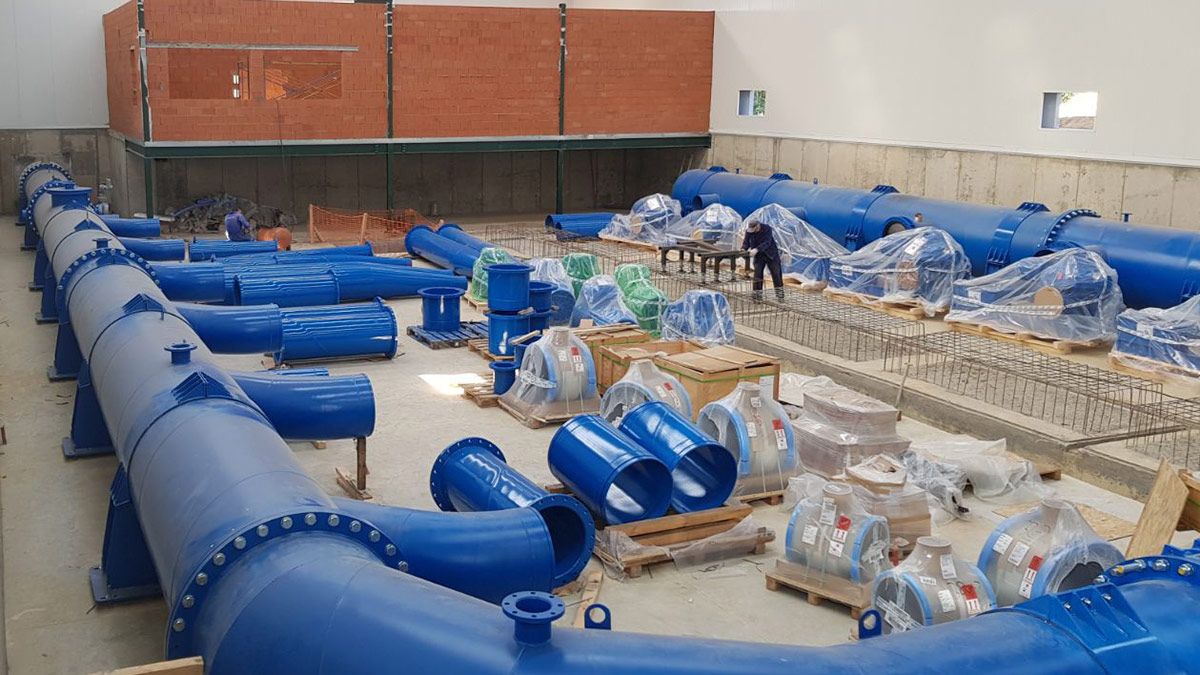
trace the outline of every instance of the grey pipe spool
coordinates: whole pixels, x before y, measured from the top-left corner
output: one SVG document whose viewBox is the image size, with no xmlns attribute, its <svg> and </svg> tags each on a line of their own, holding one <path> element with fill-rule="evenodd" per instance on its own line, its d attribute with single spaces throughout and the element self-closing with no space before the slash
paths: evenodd
<svg viewBox="0 0 1200 675">
<path fill-rule="evenodd" d="M 995 608 L 995 596 L 990 584 L 980 570 L 972 563 L 954 558 L 950 542 L 942 538 L 928 536 L 919 538 L 913 551 L 899 566 L 885 571 L 876 578 L 872 594 L 872 606 L 882 614 L 882 629 L 884 633 L 899 632 L 971 617 Z"/>
<path fill-rule="evenodd" d="M 626 413 L 644 403 L 651 401 L 662 401 L 690 419 L 692 415 L 692 407 L 689 395 L 677 379 L 662 372 L 648 359 L 640 359 L 631 363 L 628 371 L 622 378 L 607 389 L 601 398 L 600 415 L 615 425 L 620 423 Z"/>
<path fill-rule="evenodd" d="M 738 482 L 734 495 L 756 494 L 787 489 L 788 478 L 796 473 L 797 465 L 794 432 L 786 411 L 772 396 L 770 388 L 753 382 L 740 382 L 729 396 L 704 406 L 699 413 L 697 425 L 702 432 L 721 443 L 738 457 Z"/>
<path fill-rule="evenodd" d="M 802 566 L 814 574 L 845 579 L 857 584 L 868 583 L 890 566 L 888 555 L 890 544 L 890 534 L 887 521 L 880 517 L 867 514 L 857 505 L 850 486 L 842 483 L 830 483 L 825 485 L 820 499 L 806 499 L 797 504 L 789 521 L 786 538 L 786 555 L 789 560 Z"/>
<path fill-rule="evenodd" d="M 550 327 L 542 338 L 527 348 L 520 367 L 515 394 L 522 402 L 533 405 L 584 400 L 595 396 L 595 368 L 588 347 L 566 327 Z"/>
</svg>

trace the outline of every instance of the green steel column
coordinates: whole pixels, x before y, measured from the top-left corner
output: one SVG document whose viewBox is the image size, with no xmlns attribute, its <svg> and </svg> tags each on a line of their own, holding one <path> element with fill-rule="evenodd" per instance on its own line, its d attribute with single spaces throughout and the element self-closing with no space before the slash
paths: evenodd
<svg viewBox="0 0 1200 675">
<path fill-rule="evenodd" d="M 145 0 L 137 0 L 138 44 L 138 53 L 141 107 L 143 134 L 143 144 L 147 143 L 152 139 L 147 74 L 147 43 L 145 19 Z M 145 209 L 147 217 L 154 217 L 154 167 L 153 160 L 146 156 L 143 160 L 143 164 L 145 199 Z"/>
<path fill-rule="evenodd" d="M 558 114 L 558 133 L 560 137 L 565 135 L 565 78 L 567 47 L 567 6 L 564 2 L 559 4 L 560 18 L 559 85 Z M 564 142 L 560 138 L 559 147 L 557 151 L 556 199 L 555 212 L 559 214 L 563 213 L 564 205 L 565 160 L 566 152 Z"/>
<path fill-rule="evenodd" d="M 394 63 L 394 0 L 388 0 L 386 11 L 387 77 L 387 138 L 391 140 L 394 136 Z M 392 144 L 387 142 L 385 154 L 386 208 L 390 211 L 394 209 L 393 163 Z"/>
</svg>

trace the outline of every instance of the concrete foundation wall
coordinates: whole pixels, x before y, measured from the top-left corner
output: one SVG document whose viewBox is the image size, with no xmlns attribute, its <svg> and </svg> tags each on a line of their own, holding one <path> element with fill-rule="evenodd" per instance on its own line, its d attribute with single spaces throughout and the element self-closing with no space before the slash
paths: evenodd
<svg viewBox="0 0 1200 675">
<path fill-rule="evenodd" d="M 707 159 L 728 169 L 764 175 L 781 170 L 799 180 L 814 180 L 839 186 L 866 188 L 888 183 L 902 192 L 930 197 L 1015 207 L 1024 201 L 1042 202 L 1052 210 L 1087 207 L 1106 217 L 1119 218 L 1127 211 L 1136 223 L 1200 230 L 1200 168 L 1077 159 L 996 152 L 972 151 L 750 135 L 715 134 Z"/>
<path fill-rule="evenodd" d="M 85 185 L 94 187 L 113 174 L 112 166 L 113 150 L 107 129 L 48 129 L 40 130 L 18 129 L 0 130 L 0 213 L 11 214 L 16 212 L 18 178 L 25 167 L 33 161 L 56 161 L 69 169 L 76 180 Z M 123 155 L 123 144 L 120 149 Z"/>
</svg>

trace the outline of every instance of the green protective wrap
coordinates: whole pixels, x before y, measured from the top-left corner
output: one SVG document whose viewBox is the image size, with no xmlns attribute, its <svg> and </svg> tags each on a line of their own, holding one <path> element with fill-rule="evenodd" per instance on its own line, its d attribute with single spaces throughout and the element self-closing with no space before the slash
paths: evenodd
<svg viewBox="0 0 1200 675">
<path fill-rule="evenodd" d="M 488 296 L 488 286 L 487 267 L 493 264 L 513 262 L 512 256 L 506 251 L 500 248 L 489 247 L 482 250 L 473 267 L 472 278 L 469 285 L 468 294 L 473 300 L 486 301 Z"/>
<path fill-rule="evenodd" d="M 624 301 L 629 310 L 635 315 L 640 328 L 649 332 L 655 337 L 660 336 L 660 318 L 663 310 L 669 302 L 665 293 L 646 279 L 631 280 L 627 285 L 620 284 Z"/>
<path fill-rule="evenodd" d="M 649 282 L 651 278 L 650 268 L 643 264 L 637 263 L 625 263 L 617 266 L 614 272 L 614 277 L 623 295 L 628 296 L 630 286 L 640 282 Z"/>
<path fill-rule="evenodd" d="M 595 255 L 586 253 L 569 253 L 563 257 L 563 264 L 572 281 L 575 294 L 578 298 L 583 282 L 595 276 L 601 274 L 599 262 Z"/>
</svg>

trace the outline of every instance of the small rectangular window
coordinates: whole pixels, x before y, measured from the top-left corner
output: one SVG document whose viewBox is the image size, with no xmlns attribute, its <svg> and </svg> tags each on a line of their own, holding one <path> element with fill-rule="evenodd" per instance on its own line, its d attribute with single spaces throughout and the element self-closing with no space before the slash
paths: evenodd
<svg viewBox="0 0 1200 675">
<path fill-rule="evenodd" d="M 1098 101 L 1098 92 L 1044 92 L 1043 98 L 1041 128 L 1046 129 L 1094 130 Z"/>
<path fill-rule="evenodd" d="M 765 115 L 766 99 L 766 90 L 740 90 L 738 102 L 738 116 L 747 116 L 760 117 Z"/>
</svg>

